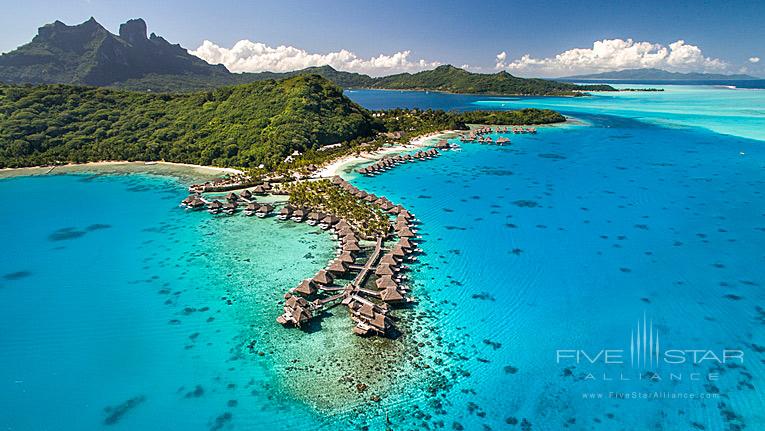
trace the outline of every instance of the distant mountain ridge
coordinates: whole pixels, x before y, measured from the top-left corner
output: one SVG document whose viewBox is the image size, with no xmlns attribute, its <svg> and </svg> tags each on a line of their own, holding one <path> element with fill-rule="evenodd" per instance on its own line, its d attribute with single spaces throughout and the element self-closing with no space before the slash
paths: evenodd
<svg viewBox="0 0 765 431">
<path fill-rule="evenodd" d="M 672 72 L 655 68 L 645 68 L 643 69 L 626 69 L 618 71 L 579 75 L 563 77 L 558 79 L 570 80 L 585 79 L 591 80 L 596 79 L 621 80 L 755 80 L 759 78 L 743 74 L 734 74 L 730 75 L 720 74 L 690 72 L 692 73 Z"/>
<path fill-rule="evenodd" d="M 179 45 L 170 43 L 153 33 L 148 38 L 146 23 L 141 19 L 132 19 L 121 25 L 118 36 L 111 33 L 91 18 L 82 24 L 69 26 L 59 21 L 41 27 L 31 42 L 0 56 L 0 82 L 15 84 L 25 83 L 38 84 L 58 83 L 116 87 L 136 91 L 183 92 L 212 89 L 270 79 L 282 79 L 300 75 L 317 74 L 344 88 L 362 88 L 439 91 L 444 92 L 496 95 L 549 96 L 576 96 L 587 90 L 614 91 L 612 87 L 605 85 L 579 85 L 548 80 L 519 78 L 504 71 L 493 74 L 474 73 L 449 65 L 416 73 L 403 73 L 381 77 L 336 70 L 330 66 L 311 67 L 291 72 L 230 73 L 224 65 L 212 65 L 193 55 Z"/>
<path fill-rule="evenodd" d="M 120 26 L 119 35 L 112 34 L 92 18 L 81 24 L 69 26 L 59 21 L 40 27 L 37 34 L 31 42 L 0 56 L 0 81 L 8 83 L 31 83 L 35 84 L 56 83 L 81 84 L 103 86 L 131 79 L 142 78 L 148 74 L 183 75 L 205 76 L 209 77 L 229 75 L 229 71 L 222 65 L 211 65 L 203 60 L 188 53 L 184 48 L 170 43 L 153 33 L 148 38 L 146 23 L 141 19 L 132 19 Z"/>
</svg>

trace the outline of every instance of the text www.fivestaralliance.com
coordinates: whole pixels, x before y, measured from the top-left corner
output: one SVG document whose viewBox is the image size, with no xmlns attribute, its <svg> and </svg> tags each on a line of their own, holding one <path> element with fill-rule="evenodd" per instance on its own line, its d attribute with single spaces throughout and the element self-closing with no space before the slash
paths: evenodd
<svg viewBox="0 0 765 431">
<path fill-rule="evenodd" d="M 720 397 L 720 393 L 709 393 L 705 392 L 701 393 L 693 392 L 642 392 L 634 391 L 632 392 L 582 392 L 582 398 L 595 400 L 602 399 L 614 399 L 637 400 L 669 400 L 673 399 L 686 400 L 691 400 L 696 399 L 701 400 L 716 399 Z"/>
</svg>

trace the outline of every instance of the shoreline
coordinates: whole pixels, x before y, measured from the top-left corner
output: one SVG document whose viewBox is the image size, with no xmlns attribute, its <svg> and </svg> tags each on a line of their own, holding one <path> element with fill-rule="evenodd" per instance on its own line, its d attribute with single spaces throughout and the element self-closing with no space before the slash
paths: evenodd
<svg viewBox="0 0 765 431">
<path fill-rule="evenodd" d="M 139 161 L 98 161 L 100 162 L 72 163 L 63 165 L 45 166 L 36 166 L 16 168 L 0 168 L 0 179 L 27 176 L 39 176 L 72 173 L 104 172 L 125 173 L 132 173 L 139 172 L 162 175 L 168 175 L 181 177 L 214 178 L 224 174 L 242 174 L 241 170 L 230 168 L 160 161 L 151 161 L 147 162 Z"/>
<path fill-rule="evenodd" d="M 429 140 L 446 139 L 452 135 L 464 132 L 459 130 L 446 130 L 419 136 L 412 139 L 408 144 L 385 147 L 372 151 L 365 151 L 357 155 L 349 155 L 343 156 L 316 172 L 314 176 L 317 178 L 329 178 L 335 176 L 341 175 L 346 168 L 366 162 L 373 162 L 381 159 L 387 155 L 404 152 L 426 147 L 429 145 Z"/>
</svg>

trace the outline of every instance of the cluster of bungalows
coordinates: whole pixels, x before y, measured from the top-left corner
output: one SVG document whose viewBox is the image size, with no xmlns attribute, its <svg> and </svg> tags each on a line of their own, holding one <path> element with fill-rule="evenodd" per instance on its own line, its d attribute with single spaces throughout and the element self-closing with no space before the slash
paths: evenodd
<svg viewBox="0 0 765 431">
<path fill-rule="evenodd" d="M 268 204 L 261 204 L 256 201 L 254 196 L 265 194 L 266 191 L 261 188 L 256 193 L 246 189 L 239 194 L 232 192 L 227 194 L 224 201 L 216 199 L 209 201 L 205 200 L 199 193 L 194 193 L 190 195 L 181 202 L 181 206 L 190 209 L 200 209 L 207 207 L 208 212 L 215 214 L 223 213 L 232 215 L 243 207 L 245 216 L 250 216 L 255 215 L 262 218 L 270 214 L 274 209 L 272 205 Z"/>
<path fill-rule="evenodd" d="M 263 189 L 270 190 L 271 186 L 268 182 L 255 182 L 250 176 L 243 174 L 237 174 L 206 182 L 204 183 L 191 185 L 188 189 L 190 193 L 219 192 L 223 192 L 231 190 L 253 187 L 257 188 L 259 185 Z"/>
<path fill-rule="evenodd" d="M 285 220 L 315 221 L 323 229 L 331 229 L 333 237 L 338 241 L 336 256 L 325 268 L 320 270 L 311 278 L 303 280 L 285 295 L 284 312 L 276 320 L 286 326 L 303 327 L 311 319 L 327 307 L 341 304 L 348 307 L 350 317 L 355 323 L 353 331 L 359 335 L 387 335 L 393 327 L 393 321 L 388 315 L 389 305 L 411 302 L 407 289 L 403 284 L 406 277 L 400 273 L 408 268 L 403 263 L 416 260 L 414 254 L 421 251 L 416 246 L 417 235 L 415 225 L 417 221 L 411 213 L 403 207 L 394 205 L 385 198 L 366 193 L 338 177 L 334 177 L 331 183 L 344 189 L 358 199 L 379 207 L 390 214 L 395 215 L 388 239 L 398 239 L 391 248 L 384 252 L 382 248 L 383 238 L 378 238 L 374 251 L 367 250 L 365 263 L 356 264 L 362 253 L 359 236 L 352 225 L 343 219 L 316 211 L 287 207 L 278 215 Z M 341 287 L 334 284 L 338 278 L 347 278 L 351 271 L 359 271 L 353 281 Z M 368 276 L 374 276 L 374 282 L 365 283 Z M 295 212 L 300 212 L 296 218 Z"/>
<path fill-rule="evenodd" d="M 514 134 L 534 134 L 538 133 L 536 128 L 526 127 L 514 127 L 510 131 Z"/>
<path fill-rule="evenodd" d="M 426 150 L 421 150 L 411 154 L 398 155 L 386 157 L 366 167 L 361 168 L 356 171 L 359 173 L 368 176 L 373 176 L 387 171 L 401 164 L 406 163 L 424 160 L 429 160 L 441 154 L 434 148 Z"/>
</svg>

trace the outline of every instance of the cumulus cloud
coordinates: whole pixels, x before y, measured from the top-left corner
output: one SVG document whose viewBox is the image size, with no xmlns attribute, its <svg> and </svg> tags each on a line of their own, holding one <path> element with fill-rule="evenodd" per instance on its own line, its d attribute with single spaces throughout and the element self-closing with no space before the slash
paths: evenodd
<svg viewBox="0 0 765 431">
<path fill-rule="evenodd" d="M 750 63 L 758 63 L 760 60 L 760 58 L 755 56 L 756 57 L 750 57 L 749 60 Z"/>
<path fill-rule="evenodd" d="M 369 58 L 362 58 L 350 51 L 344 49 L 339 51 L 323 54 L 313 53 L 291 46 L 284 46 L 272 47 L 263 43 L 241 40 L 229 48 L 221 47 L 212 42 L 206 40 L 195 50 L 189 52 L 193 55 L 199 57 L 212 64 L 224 64 L 231 72 L 259 72 L 263 71 L 282 72 L 295 70 L 313 66 L 329 65 L 339 70 L 378 75 L 406 72 L 414 72 L 432 68 L 441 64 L 437 62 L 431 62 L 421 59 L 410 59 L 411 51 L 407 50 L 388 55 L 384 54 Z"/>
<path fill-rule="evenodd" d="M 661 68 L 674 71 L 721 71 L 729 65 L 718 59 L 705 57 L 699 47 L 688 44 L 683 40 L 679 40 L 666 46 L 650 42 L 637 42 L 631 39 L 606 39 L 594 42 L 592 48 L 577 48 L 568 50 L 548 58 L 535 58 L 528 54 L 509 62 L 505 61 L 507 53 L 503 52 L 496 56 L 498 69 L 507 69 L 520 74 L 548 76 L 556 76 L 609 71 L 634 68 Z"/>
</svg>

